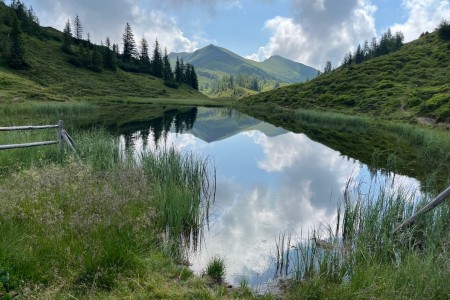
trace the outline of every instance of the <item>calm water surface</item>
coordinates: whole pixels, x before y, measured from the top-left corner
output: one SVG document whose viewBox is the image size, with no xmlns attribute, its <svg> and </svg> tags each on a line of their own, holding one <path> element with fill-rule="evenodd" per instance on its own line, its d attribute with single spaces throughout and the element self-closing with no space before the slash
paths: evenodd
<svg viewBox="0 0 450 300">
<path fill-rule="evenodd" d="M 258 120 L 230 109 L 204 108 L 196 108 L 182 113 L 172 112 L 159 119 L 146 123 L 142 130 L 131 130 L 121 136 L 123 147 L 132 148 L 137 153 L 143 149 L 154 149 L 172 145 L 183 152 L 192 151 L 203 157 L 210 156 L 217 170 L 217 193 L 208 228 L 204 233 L 201 250 L 191 254 L 192 269 L 197 273 L 201 273 L 210 258 L 218 255 L 225 258 L 227 270 L 227 281 L 236 286 L 244 279 L 254 288 L 263 288 L 274 277 L 275 271 L 274 259 L 276 250 L 275 243 L 280 233 L 287 232 L 291 234 L 294 240 L 314 228 L 319 229 L 321 223 L 333 223 L 336 218 L 336 210 L 345 185 L 349 177 L 368 182 L 375 177 L 382 180 L 384 175 L 359 162 L 310 139 L 306 135 L 293 133 Z M 420 183 L 414 179 L 396 175 L 395 182 L 416 189 Z"/>
</svg>

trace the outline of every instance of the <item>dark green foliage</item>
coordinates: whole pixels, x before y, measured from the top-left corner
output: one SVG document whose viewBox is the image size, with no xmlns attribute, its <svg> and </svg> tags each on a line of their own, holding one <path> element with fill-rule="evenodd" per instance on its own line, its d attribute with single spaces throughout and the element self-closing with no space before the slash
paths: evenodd
<svg viewBox="0 0 450 300">
<path fill-rule="evenodd" d="M 151 63 L 152 74 L 157 77 L 162 78 L 163 78 L 163 70 L 164 66 L 163 61 L 161 50 L 159 45 L 158 40 L 156 40 Z"/>
<path fill-rule="evenodd" d="M 176 61 L 175 72 L 175 78 L 176 82 L 181 83 L 182 83 L 183 79 L 183 69 L 182 64 L 183 66 L 183 61 L 180 62 L 179 58 L 177 57 Z"/>
<path fill-rule="evenodd" d="M 151 64 L 149 54 L 149 49 L 147 40 L 144 37 L 141 41 L 140 46 L 140 52 L 139 59 L 142 67 L 142 71 L 146 73 L 150 73 L 151 71 Z"/>
<path fill-rule="evenodd" d="M 198 80 L 197 75 L 195 71 L 195 69 L 192 64 L 188 64 L 186 65 L 185 74 L 185 83 L 187 84 L 196 90 L 198 90 Z"/>
<path fill-rule="evenodd" d="M 398 51 L 403 45 L 404 35 L 400 32 L 398 32 L 393 36 L 389 28 L 386 33 L 382 34 L 380 41 L 378 43 L 376 37 L 373 38 L 370 47 L 367 40 L 365 41 L 363 46 L 358 45 L 354 53 L 348 52 L 344 57 L 342 64 L 344 66 L 349 66 L 354 63 L 359 64 L 367 60 L 387 54 L 393 52 Z"/>
<path fill-rule="evenodd" d="M 332 70 L 332 66 L 331 61 L 327 61 L 326 64 L 326 66 L 325 66 L 323 74 L 327 74 L 331 72 Z"/>
<path fill-rule="evenodd" d="M 127 21 L 123 35 L 123 52 L 122 57 L 124 62 L 130 62 L 132 58 L 134 58 L 136 54 L 136 46 L 133 33 L 132 32 L 131 27 Z"/>
<path fill-rule="evenodd" d="M 81 21 L 78 15 L 77 14 L 74 20 L 74 36 L 78 41 L 81 40 L 82 40 L 82 36 L 83 28 Z"/>
<path fill-rule="evenodd" d="M 96 72 L 101 72 L 103 68 L 103 58 L 100 51 L 98 46 L 95 46 L 93 51 L 92 58 L 91 69 Z"/>
<path fill-rule="evenodd" d="M 65 53 L 72 54 L 72 48 L 71 50 L 72 42 L 72 34 L 70 22 L 71 21 L 67 20 L 65 27 L 63 31 L 63 42 L 62 49 Z"/>
<path fill-rule="evenodd" d="M 257 92 L 261 92 L 261 87 L 265 82 L 258 79 L 259 77 L 241 73 L 237 76 L 229 75 L 222 75 L 220 79 L 213 80 L 209 86 L 209 88 L 212 92 L 216 94 L 224 92 L 232 88 L 234 94 L 238 93 L 238 90 L 241 88 L 252 90 Z M 277 83 L 279 84 L 276 80 L 275 87 Z"/>
<path fill-rule="evenodd" d="M 15 16 L 13 22 L 12 27 L 10 33 L 10 51 L 9 64 L 12 68 L 19 69 L 24 68 L 28 66 L 24 59 L 24 51 L 22 38 L 22 34 L 17 16 Z"/>
<path fill-rule="evenodd" d="M 110 70 L 115 71 L 117 70 L 117 54 L 111 48 L 111 43 L 109 37 L 107 37 L 106 40 L 106 46 L 104 49 L 104 55 L 103 53 L 104 61 L 104 66 L 105 68 Z"/>
<path fill-rule="evenodd" d="M 165 81 L 174 81 L 174 75 L 172 69 L 167 52 L 167 49 L 165 49 L 165 51 L 163 59 L 163 78 Z"/>
<path fill-rule="evenodd" d="M 448 65 L 450 61 L 450 49 L 447 42 L 443 42 L 436 32 L 425 34 L 420 38 L 401 47 L 401 49 L 379 57 L 372 57 L 373 51 L 369 54 L 370 58 L 359 64 L 353 62 L 353 55 L 348 54 L 344 62 L 351 66 L 339 67 L 326 76 L 321 76 L 306 83 L 293 85 L 244 99 L 241 103 L 270 102 L 274 104 L 292 109 L 315 109 L 341 111 L 348 113 L 361 113 L 374 115 L 378 117 L 405 120 L 412 122 L 423 121 L 416 117 L 426 117 L 431 118 L 438 122 L 450 122 L 448 105 L 444 96 L 450 93 L 449 87 L 450 69 Z M 327 93 L 333 95 L 334 101 L 322 102 L 320 96 Z M 401 40 L 401 36 L 397 34 L 397 39 L 393 36 L 392 45 Z M 374 46 L 378 49 L 378 43 L 374 40 L 370 49 Z"/>
<path fill-rule="evenodd" d="M 11 4 L 11 7 L 15 12 L 21 24 L 21 26 L 22 30 L 28 33 L 34 33 L 40 34 L 39 20 L 36 15 L 32 7 L 28 8 L 27 7 L 22 1 L 18 0 L 14 0 Z"/>
<path fill-rule="evenodd" d="M 446 41 L 450 40 L 450 24 L 448 21 L 444 20 L 440 23 L 440 24 L 438 28 L 438 34 L 440 38 L 441 39 L 445 41 Z"/>
</svg>

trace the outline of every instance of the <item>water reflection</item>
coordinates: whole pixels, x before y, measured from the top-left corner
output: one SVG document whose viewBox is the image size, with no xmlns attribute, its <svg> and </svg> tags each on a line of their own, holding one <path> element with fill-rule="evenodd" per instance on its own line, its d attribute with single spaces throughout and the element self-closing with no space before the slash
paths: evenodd
<svg viewBox="0 0 450 300">
<path fill-rule="evenodd" d="M 136 152 L 142 149 L 155 149 L 164 145 L 172 145 L 182 151 L 191 151 L 211 156 L 214 160 L 217 171 L 217 188 L 216 201 L 211 218 L 210 230 L 206 232 L 201 251 L 194 253 L 190 259 L 193 264 L 192 268 L 199 273 L 203 270 L 209 258 L 219 255 L 225 258 L 229 283 L 239 284 L 243 277 L 254 287 L 263 285 L 272 278 L 275 272 L 275 266 L 270 264 L 275 254 L 275 241 L 281 232 L 287 231 L 298 235 L 304 233 L 323 222 L 332 223 L 336 217 L 337 202 L 349 177 L 362 178 L 370 178 L 371 170 L 366 166 L 310 139 L 306 135 L 293 133 L 231 110 L 199 108 L 185 113 L 181 116 L 169 114 L 159 119 L 159 124 L 153 123 L 144 131 L 136 132 L 129 137 L 121 137 L 131 147 L 130 139 Z M 404 182 L 417 186 L 417 181 L 402 176 Z"/>
</svg>

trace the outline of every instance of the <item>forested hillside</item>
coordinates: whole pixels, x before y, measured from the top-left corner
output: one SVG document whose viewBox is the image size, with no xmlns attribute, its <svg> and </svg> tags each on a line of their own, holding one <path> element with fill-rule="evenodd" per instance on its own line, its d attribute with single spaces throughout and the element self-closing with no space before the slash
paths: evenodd
<svg viewBox="0 0 450 300">
<path fill-rule="evenodd" d="M 241 102 L 247 105 L 264 104 L 270 103 L 282 107 L 297 109 L 322 109 L 347 112 L 366 113 L 383 117 L 415 121 L 438 122 L 450 122 L 450 41 L 448 36 L 449 24 L 443 21 L 438 30 L 431 33 L 425 32 L 416 40 L 401 46 L 396 45 L 396 36 L 391 35 L 384 43 L 380 41 L 366 51 L 359 50 L 364 48 L 359 46 L 354 54 L 350 53 L 345 56 L 343 65 L 333 71 L 330 65 L 322 75 L 307 83 L 297 84 L 246 98 Z"/>
<path fill-rule="evenodd" d="M 9 101 L 17 99 L 66 100 L 79 97 L 169 97 L 178 98 L 199 97 L 197 76 L 194 67 L 188 64 L 175 67 L 170 64 L 167 53 L 163 53 L 157 39 L 152 49 L 144 38 L 136 43 L 130 24 L 124 24 L 123 41 L 123 49 L 119 52 L 119 46 L 105 36 L 105 44 L 97 45 L 91 42 L 87 29 L 83 28 L 82 17 L 77 15 L 73 20 L 67 20 L 64 31 L 60 32 L 52 28 L 45 28 L 39 25 L 39 20 L 34 11 L 21 1 L 13 1 L 10 7 L 0 1 L 0 101 Z"/>
</svg>

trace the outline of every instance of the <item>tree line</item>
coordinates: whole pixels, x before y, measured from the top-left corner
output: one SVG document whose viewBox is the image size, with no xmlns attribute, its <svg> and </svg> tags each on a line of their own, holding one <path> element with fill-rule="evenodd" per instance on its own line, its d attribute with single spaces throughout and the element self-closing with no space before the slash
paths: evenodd
<svg viewBox="0 0 450 300">
<path fill-rule="evenodd" d="M 63 34 L 63 39 L 62 50 L 73 57 L 69 61 L 75 65 L 85 67 L 98 72 L 104 68 L 114 71 L 118 68 L 129 72 L 149 74 L 159 78 L 162 78 L 167 86 L 176 88 L 180 83 L 185 83 L 198 90 L 198 79 L 194 67 L 190 64 L 185 64 L 177 59 L 177 64 L 173 70 L 166 49 L 163 54 L 157 38 L 151 53 L 148 41 L 143 37 L 137 46 L 130 24 L 126 23 L 122 37 L 123 49 L 120 53 L 118 44 L 112 44 L 109 37 L 106 37 L 106 44 L 94 45 L 90 42 L 89 34 L 87 40 L 83 40 L 83 28 L 78 14 L 73 21 L 74 34 L 72 34 L 71 20 L 67 20 Z M 73 51 L 74 43 L 78 45 L 78 54 Z"/>
<path fill-rule="evenodd" d="M 404 37 L 403 32 L 397 32 L 393 35 L 389 28 L 385 33 L 382 34 L 379 41 L 375 36 L 370 43 L 366 39 L 363 45 L 359 44 L 354 52 L 349 51 L 345 55 L 341 66 L 348 67 L 355 64 L 359 64 L 368 60 L 391 53 L 400 50 L 403 45 Z M 323 73 L 318 74 L 328 74 L 333 70 L 332 66 L 331 61 L 327 61 Z"/>
<path fill-rule="evenodd" d="M 22 33 L 24 32 L 35 35 L 42 38 L 42 32 L 39 25 L 39 20 L 32 7 L 28 8 L 24 3 L 19 0 L 13 0 L 10 5 L 11 9 L 1 16 L 2 23 L 11 28 L 8 35 L 9 39 L 4 40 L 0 45 L 3 54 L 10 67 L 17 69 L 24 69 L 30 66 L 25 60 L 24 42 L 23 40 Z M 3 1 L 0 2 L 4 5 Z"/>
<path fill-rule="evenodd" d="M 216 94 L 231 89 L 235 89 L 239 87 L 259 92 L 262 90 L 260 80 L 255 76 L 241 73 L 237 75 L 231 75 L 223 74 L 220 78 L 212 80 L 206 88 L 209 88 L 211 92 Z"/>
<path fill-rule="evenodd" d="M 194 66 L 178 59 L 174 70 L 172 67 L 166 50 L 162 53 L 158 40 L 156 40 L 153 49 L 150 54 L 149 44 L 144 37 L 137 46 L 129 23 L 126 24 L 122 37 L 123 49 L 120 53 L 119 45 L 111 43 L 109 36 L 105 39 L 105 44 L 97 45 L 91 42 L 89 33 L 84 37 L 84 29 L 80 18 L 77 14 L 73 21 L 67 20 L 63 32 L 61 50 L 68 55 L 68 62 L 78 67 L 83 67 L 99 73 L 105 69 L 115 71 L 119 68 L 125 71 L 152 75 L 163 79 L 165 84 L 170 87 L 177 88 L 180 84 L 185 83 L 198 90 L 198 79 Z M 10 67 L 19 69 L 31 67 L 25 60 L 24 40 L 22 36 L 23 32 L 43 38 L 50 37 L 48 33 L 40 28 L 39 21 L 32 7 L 28 8 L 21 0 L 13 0 L 10 5 L 9 16 L 0 16 L 4 24 L 10 27 L 9 40 L 0 44 L 0 50 L 7 59 Z M 0 5 L 5 4 L 0 0 Z"/>
</svg>

